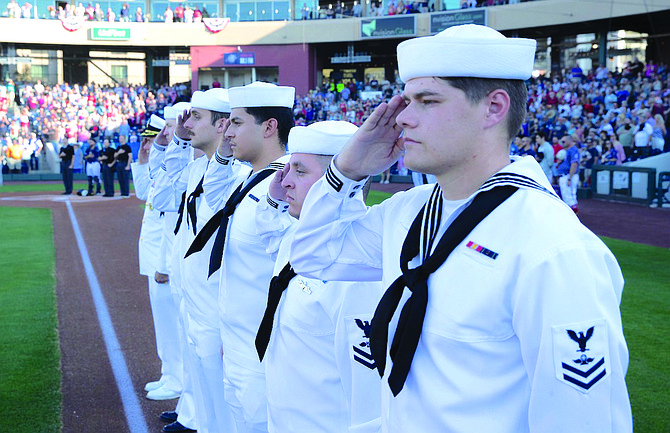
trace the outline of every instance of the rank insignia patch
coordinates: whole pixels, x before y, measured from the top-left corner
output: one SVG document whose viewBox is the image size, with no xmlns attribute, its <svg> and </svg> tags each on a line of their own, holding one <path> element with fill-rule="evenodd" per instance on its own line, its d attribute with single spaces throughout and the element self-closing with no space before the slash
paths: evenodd
<svg viewBox="0 0 670 433">
<path fill-rule="evenodd" d="M 583 393 L 587 393 L 605 378 L 610 370 L 608 341 L 606 321 L 602 320 L 591 322 L 586 322 L 557 326 L 553 327 L 553 347 L 556 378 Z"/>
<path fill-rule="evenodd" d="M 371 370 L 376 369 L 376 364 L 372 356 L 369 343 L 370 333 L 370 318 L 348 317 L 347 319 L 347 332 L 349 336 L 351 346 L 351 355 L 354 361 L 363 366 Z"/>
</svg>

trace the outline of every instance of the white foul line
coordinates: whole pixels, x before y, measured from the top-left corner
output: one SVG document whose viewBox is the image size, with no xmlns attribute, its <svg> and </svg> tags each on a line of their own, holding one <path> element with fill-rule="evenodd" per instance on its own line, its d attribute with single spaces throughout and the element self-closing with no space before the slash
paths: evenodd
<svg viewBox="0 0 670 433">
<path fill-rule="evenodd" d="M 76 241 L 79 249 L 98 317 L 109 359 L 121 398 L 129 428 L 132 433 L 148 433 L 147 425 L 133 386 L 123 354 L 115 332 L 107 306 L 89 256 L 85 242 L 82 235 L 70 201 L 66 200 L 66 204 L 72 225 Z"/>
</svg>

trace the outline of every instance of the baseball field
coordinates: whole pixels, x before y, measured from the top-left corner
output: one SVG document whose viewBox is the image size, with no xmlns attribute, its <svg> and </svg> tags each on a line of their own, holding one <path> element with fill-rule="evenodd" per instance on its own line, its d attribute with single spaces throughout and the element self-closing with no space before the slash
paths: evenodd
<svg viewBox="0 0 670 433">
<path fill-rule="evenodd" d="M 174 401 L 154 402 L 144 399 L 143 384 L 158 378 L 159 372 L 145 277 L 137 275 L 137 242 L 142 214 L 142 203 L 135 198 L 63 197 L 56 192 L 59 188 L 7 184 L 0 188 L 0 306 L 0 416 L 0 432 L 160 431 L 162 424 L 156 417 L 161 411 L 174 409 Z M 627 379 L 636 433 L 670 433 L 670 418 L 667 414 L 670 403 L 670 281 L 670 215 L 669 211 L 587 200 L 580 205 L 580 216 L 586 225 L 600 235 L 619 260 L 626 282 L 621 308 L 630 357 Z M 372 191 L 370 200 L 377 203 L 388 196 L 387 191 Z M 126 366 L 126 377 L 118 367 L 121 361 Z M 110 341 L 110 327 L 117 345 Z M 387 185 L 375 185 L 377 190 Z"/>
</svg>

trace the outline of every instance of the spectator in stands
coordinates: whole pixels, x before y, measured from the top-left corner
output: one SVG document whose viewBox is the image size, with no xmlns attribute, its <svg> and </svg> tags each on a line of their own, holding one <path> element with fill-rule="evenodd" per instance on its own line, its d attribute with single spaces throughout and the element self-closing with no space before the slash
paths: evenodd
<svg viewBox="0 0 670 433">
<path fill-rule="evenodd" d="M 95 4 L 94 13 L 95 21 L 104 21 L 104 16 L 105 16 L 104 12 L 100 6 L 99 2 Z"/>
<path fill-rule="evenodd" d="M 109 7 L 107 11 L 107 21 L 110 22 L 114 22 L 116 19 L 116 15 L 113 11 L 111 7 Z"/>
<path fill-rule="evenodd" d="M 135 22 L 144 22 L 144 17 L 143 13 L 142 8 L 138 6 L 135 13 Z"/>
<path fill-rule="evenodd" d="M 167 23 L 172 23 L 174 19 L 174 14 L 172 10 L 168 4 L 164 13 L 164 22 Z"/>
<path fill-rule="evenodd" d="M 585 187 L 590 187 L 592 179 L 591 180 L 592 170 L 593 166 L 600 163 L 600 153 L 596 146 L 595 140 L 592 138 L 586 138 L 586 147 L 582 153 L 581 162 L 583 163 L 584 167 L 583 179 Z"/>
<path fill-rule="evenodd" d="M 182 4 L 180 3 L 174 10 L 174 21 L 177 22 L 183 22 L 184 14 L 184 8 Z"/>
<path fill-rule="evenodd" d="M 535 156 L 545 174 L 550 182 L 552 182 L 552 169 L 554 162 L 554 152 L 553 148 L 549 142 L 545 138 L 546 136 L 544 132 L 540 131 L 536 133 L 536 154 Z"/>
<path fill-rule="evenodd" d="M 119 13 L 119 22 L 128 22 L 130 17 L 130 13 L 129 6 L 127 3 L 123 3 Z"/>
<path fill-rule="evenodd" d="M 657 154 L 663 152 L 665 145 L 665 137 L 667 134 L 667 130 L 665 125 L 665 121 L 660 113 L 654 116 L 654 124 L 652 130 L 650 146 L 651 144 L 651 154 Z"/>
<path fill-rule="evenodd" d="M 616 149 L 614 148 L 612 140 L 609 139 L 604 142 L 603 151 L 601 162 L 604 165 L 619 165 L 619 160 Z"/>
<path fill-rule="evenodd" d="M 21 8 L 16 1 L 17 0 L 10 0 L 8 4 L 7 5 L 7 9 L 8 17 L 11 18 L 20 18 L 21 16 Z"/>
<path fill-rule="evenodd" d="M 195 7 L 194 5 L 193 16 L 193 22 L 196 23 L 201 23 L 203 18 L 203 17 L 202 13 L 197 5 Z"/>
</svg>

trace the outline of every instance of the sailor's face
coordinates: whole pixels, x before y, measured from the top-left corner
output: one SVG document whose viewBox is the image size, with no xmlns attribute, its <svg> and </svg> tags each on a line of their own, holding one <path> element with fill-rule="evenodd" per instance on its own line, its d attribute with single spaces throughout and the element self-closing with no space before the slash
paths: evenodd
<svg viewBox="0 0 670 433">
<path fill-rule="evenodd" d="M 407 106 L 397 117 L 395 122 L 403 128 L 405 153 L 404 162 L 407 167 L 418 172 L 440 176 L 478 156 L 479 148 L 479 135 L 482 129 L 483 110 L 482 105 L 470 102 L 463 91 L 452 86 L 443 80 L 431 77 L 422 77 L 409 80 L 402 95 Z"/>
<path fill-rule="evenodd" d="M 230 124 L 227 129 L 225 135 L 229 140 L 231 149 L 235 158 L 242 161 L 252 162 L 261 154 L 263 145 L 264 132 L 267 122 L 257 124 L 254 117 L 247 112 L 245 108 L 235 108 L 231 110 L 230 120 Z"/>
<path fill-rule="evenodd" d="M 325 172 L 330 158 L 320 155 L 300 153 L 293 153 L 289 163 L 289 170 L 282 181 L 282 185 L 286 190 L 286 199 L 289 205 L 288 212 L 292 217 L 299 218 L 304 200 L 310 188 Z"/>
</svg>

